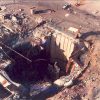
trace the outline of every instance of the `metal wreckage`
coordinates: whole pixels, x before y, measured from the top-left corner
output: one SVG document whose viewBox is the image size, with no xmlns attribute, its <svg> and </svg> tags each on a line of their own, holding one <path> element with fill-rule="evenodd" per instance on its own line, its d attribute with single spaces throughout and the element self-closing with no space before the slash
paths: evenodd
<svg viewBox="0 0 100 100">
<path fill-rule="evenodd" d="M 4 100 L 8 100 L 8 98 L 12 98 L 12 99 L 16 100 L 20 98 L 24 98 L 24 99 L 31 96 L 31 92 L 32 86 L 41 81 L 51 82 L 52 84 L 57 86 L 58 88 L 61 87 L 67 87 L 71 85 L 73 85 L 74 81 L 80 76 L 89 65 L 90 60 L 89 57 L 91 55 L 92 49 L 91 44 L 87 41 L 84 40 L 80 38 L 81 33 L 80 35 L 79 29 L 74 28 L 70 27 L 67 32 L 65 32 L 56 27 L 52 21 L 45 21 L 40 18 L 37 20 L 41 22 L 37 22 L 34 26 L 29 26 L 32 25 L 27 16 L 23 13 L 19 13 L 15 14 L 7 14 L 2 16 L 2 21 L 0 25 L 0 83 L 7 93 L 6 96 L 2 97 Z M 85 58 L 88 56 L 88 59 Z"/>
</svg>

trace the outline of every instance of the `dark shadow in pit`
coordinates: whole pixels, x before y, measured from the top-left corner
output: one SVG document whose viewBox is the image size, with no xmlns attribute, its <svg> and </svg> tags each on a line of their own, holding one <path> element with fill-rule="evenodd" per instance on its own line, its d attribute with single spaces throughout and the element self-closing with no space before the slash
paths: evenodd
<svg viewBox="0 0 100 100">
<path fill-rule="evenodd" d="M 19 53 L 23 55 L 29 59 L 33 61 L 31 62 L 33 63 L 29 62 L 22 57 L 16 54 L 15 52 L 11 51 L 10 51 L 8 55 L 13 59 L 15 60 L 15 64 L 13 66 L 9 66 L 5 69 L 9 76 L 12 80 L 18 83 L 22 83 L 21 84 L 28 82 L 27 83 L 33 82 L 33 83 L 41 79 L 43 79 L 44 76 L 47 75 L 47 68 L 49 61 L 48 57 L 49 58 L 46 54 L 45 51 L 46 50 L 40 50 L 40 47 L 38 46 L 33 47 L 29 44 L 31 43 L 26 42 L 28 43 L 19 44 L 21 45 L 16 45 L 13 49 L 17 51 Z M 35 62 L 33 62 L 37 60 L 38 59 L 44 59 L 46 60 L 42 60 Z"/>
<path fill-rule="evenodd" d="M 14 50 L 23 55 L 32 61 L 32 63 L 28 62 L 28 61 L 19 55 L 18 56 L 15 52 L 11 51 L 8 52 L 9 57 L 10 57 L 15 60 L 14 64 L 11 66 L 6 67 L 5 70 L 11 79 L 13 81 L 21 84 L 25 84 L 30 83 L 34 84 L 38 82 L 39 81 L 43 81 L 46 76 L 50 81 L 54 81 L 55 79 L 59 78 L 59 76 L 66 75 L 65 74 L 66 72 L 65 67 L 61 66 L 62 65 L 64 64 L 61 64 L 65 62 L 61 62 L 61 59 L 55 59 L 55 62 L 56 60 L 61 67 L 60 70 L 61 70 L 59 75 L 58 77 L 56 74 L 56 72 L 55 68 L 51 70 L 54 72 L 50 72 L 48 69 L 48 64 L 49 64 L 53 65 L 54 63 L 50 61 L 50 56 L 49 52 L 51 51 L 45 49 L 41 50 L 40 46 L 36 46 L 34 47 L 29 43 L 31 42 L 23 42 L 19 44 L 15 44 L 13 47 Z M 59 54 L 65 58 L 63 54 L 63 51 L 58 47 L 59 51 L 58 49 Z M 8 48 L 3 48 L 6 49 Z M 41 60 L 36 60 L 39 59 Z"/>
<path fill-rule="evenodd" d="M 48 78 L 52 83 L 55 79 L 56 81 L 55 76 L 57 75 L 52 75 L 55 73 L 52 73 L 51 77 L 48 70 L 48 63 L 51 63 L 52 64 L 50 60 L 50 56 L 45 49 L 41 51 L 39 46 L 31 47 L 33 46 L 29 43 L 31 42 L 24 42 L 17 44 L 16 42 L 16 45 L 12 46 L 11 47 L 19 53 L 23 55 L 33 61 L 32 62 L 32 63 L 29 62 L 24 59 L 18 55 L 16 55 L 13 51 L 9 51 L 8 54 L 11 58 L 15 60 L 15 64 L 12 66 L 10 66 L 6 67 L 5 71 L 6 71 L 8 75 L 11 79 L 13 81 L 19 83 L 23 85 L 27 88 L 28 85 L 28 88 L 31 88 L 29 87 L 31 83 L 34 84 L 38 82 L 39 81 L 44 81 L 45 76 L 48 77 Z M 56 47 L 54 51 L 54 48 L 52 48 L 55 54 L 56 54 L 57 60 L 55 57 L 54 60 L 55 62 L 56 60 L 61 67 L 60 68 L 60 73 L 58 78 L 63 75 L 66 75 L 66 69 L 65 69 L 66 67 L 62 65 L 66 65 L 67 61 L 66 58 L 63 53 L 63 49 L 62 51 L 59 46 L 61 44 L 57 45 L 55 44 Z M 46 90 L 38 94 L 40 95 L 38 97 L 37 95 L 33 97 L 36 100 L 44 100 L 49 97 L 57 93 L 62 89 L 55 85 L 50 86 L 47 90 Z M 46 59 L 43 61 L 41 61 L 37 63 L 34 63 L 35 59 L 36 60 L 38 59 Z M 50 52 L 50 45 L 48 48 L 48 52 Z M 52 42 L 56 43 L 55 42 L 55 38 L 51 38 L 54 40 Z M 65 60 L 63 63 L 62 59 L 61 59 L 62 58 L 66 59 Z M 58 55 L 61 55 L 59 56 L 61 57 L 60 59 Z M 51 44 L 46 44 L 49 45 Z M 11 42 L 13 42 L 12 40 Z"/>
</svg>

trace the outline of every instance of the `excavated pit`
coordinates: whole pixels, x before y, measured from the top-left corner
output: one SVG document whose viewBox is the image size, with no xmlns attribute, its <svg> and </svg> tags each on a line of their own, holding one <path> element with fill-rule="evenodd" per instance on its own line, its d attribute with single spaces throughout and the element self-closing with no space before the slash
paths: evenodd
<svg viewBox="0 0 100 100">
<path fill-rule="evenodd" d="M 7 59 L 11 60 L 11 64 L 5 67 L 7 68 L 3 69 L 6 71 L 8 75 L 11 79 L 13 81 L 17 83 L 23 84 L 26 83 L 35 83 L 39 81 L 52 81 L 52 82 L 58 79 L 62 76 L 66 75 L 66 68 L 67 60 L 70 56 L 74 49 L 74 43 L 72 39 L 70 39 L 70 37 L 66 35 L 60 34 L 56 34 L 56 32 L 55 31 L 51 37 L 50 35 L 48 39 L 47 39 L 45 44 L 41 44 L 39 45 L 33 46 L 32 42 L 30 39 L 30 37 L 26 37 L 26 39 L 23 38 L 18 35 L 5 36 L 3 40 L 2 41 L 6 46 L 3 45 L 2 44 L 3 51 L 7 53 L 6 57 L 8 55 Z M 13 49 L 9 49 L 8 47 L 5 47 L 8 46 Z M 66 41 L 59 41 L 63 39 Z M 64 44 L 66 43 L 66 45 L 64 48 Z M 57 62 L 57 64 L 54 63 Z M 41 48 L 42 46 L 42 50 Z"/>
<path fill-rule="evenodd" d="M 32 61 L 33 62 L 30 62 L 26 59 L 17 54 L 13 51 L 9 50 L 8 55 L 12 59 L 12 63 L 11 65 L 6 67 L 5 70 L 10 78 L 11 78 L 12 81 L 22 84 L 27 83 L 35 83 L 39 81 L 44 81 L 42 80 L 46 79 L 50 81 L 54 81 L 57 78 L 56 71 L 54 68 L 54 67 L 51 68 L 52 72 L 51 74 L 50 69 L 48 65 L 52 65 L 53 66 L 53 64 L 51 64 L 49 58 L 48 54 L 47 54 L 45 49 L 41 50 L 40 46 L 36 46 L 34 47 L 29 43 L 31 42 L 25 42 L 14 46 L 13 49 L 14 50 L 16 51 L 25 57 L 26 57 Z M 6 47 L 5 49 L 7 49 Z"/>
<path fill-rule="evenodd" d="M 65 34 L 53 28 L 48 25 L 44 25 L 46 26 L 38 26 L 31 34 L 30 31 L 28 35 L 28 31 L 24 30 L 23 35 L 18 33 L 13 34 L 15 33 L 4 34 L 1 41 L 2 41 L 1 46 L 2 46 L 2 50 L 1 51 L 3 50 L 5 56 L 2 58 L 4 59 L 7 57 L 8 60 L 11 60 L 11 64 L 5 67 L 4 69 L 12 81 L 22 84 L 27 83 L 35 83 L 39 81 L 45 81 L 43 80 L 50 81 L 54 81 L 62 76 L 66 75 L 66 69 L 67 61 L 71 55 L 74 49 L 74 39 L 67 34 Z M 33 40 L 37 40 L 37 36 L 38 37 L 40 41 L 42 41 L 39 45 L 35 45 L 34 47 L 34 42 L 38 42 Z M 43 41 L 41 40 L 43 39 Z M 6 52 L 6 56 L 5 54 Z M 3 43 L 5 44 L 2 44 Z M 67 45 L 64 45 L 65 44 Z M 56 62 L 58 63 L 55 63 Z"/>
</svg>

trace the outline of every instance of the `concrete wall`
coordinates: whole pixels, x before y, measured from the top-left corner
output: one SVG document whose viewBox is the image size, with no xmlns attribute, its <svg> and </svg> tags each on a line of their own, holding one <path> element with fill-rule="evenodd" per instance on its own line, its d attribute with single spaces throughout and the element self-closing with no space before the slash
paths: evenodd
<svg viewBox="0 0 100 100">
<path fill-rule="evenodd" d="M 59 58 L 66 61 L 67 60 L 69 60 L 69 58 L 71 55 L 74 49 L 74 42 L 75 44 L 74 40 L 74 38 L 73 40 L 70 36 L 66 35 L 62 34 L 64 33 L 56 33 L 56 32 L 52 35 L 51 44 L 51 56 L 54 58 Z"/>
<path fill-rule="evenodd" d="M 69 58 L 71 55 L 74 49 L 75 45 L 75 43 L 76 43 L 74 39 L 68 35 L 63 33 L 59 33 L 58 31 L 55 31 L 52 36 L 51 41 L 51 42 L 50 46 L 51 44 L 50 48 L 51 60 L 53 62 L 57 61 L 59 64 L 59 65 L 63 67 L 67 65 L 66 64 L 69 59 Z"/>
</svg>

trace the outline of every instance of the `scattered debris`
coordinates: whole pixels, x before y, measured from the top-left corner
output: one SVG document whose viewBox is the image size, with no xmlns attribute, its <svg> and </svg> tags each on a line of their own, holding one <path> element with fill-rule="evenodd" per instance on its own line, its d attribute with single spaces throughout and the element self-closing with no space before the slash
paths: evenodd
<svg viewBox="0 0 100 100">
<path fill-rule="evenodd" d="M 70 27 L 68 29 L 65 34 L 60 28 L 58 30 L 57 25 L 53 26 L 52 24 L 54 19 L 50 17 L 51 21 L 50 19 L 51 24 L 50 25 L 48 20 L 42 16 L 42 14 L 55 12 L 56 11 L 51 9 L 39 10 L 35 8 L 37 7 L 34 7 L 30 9 L 31 15 L 31 16 L 35 16 L 34 18 L 29 16 L 24 12 L 26 10 L 22 9 L 19 9 L 17 13 L 16 12 L 8 13 L 1 13 L 0 16 L 0 78 L 0 82 L 3 86 L 5 88 L 13 94 L 9 96 L 11 97 L 9 98 L 21 100 L 19 99 L 24 99 L 31 100 L 27 97 L 34 96 L 40 94 L 51 87 L 52 87 L 52 84 L 56 86 L 59 90 L 59 88 L 73 86 L 69 88 L 71 89 L 74 88 L 76 84 L 73 82 L 76 81 L 82 75 L 86 75 L 82 73 L 86 72 L 84 71 L 91 65 L 89 64 L 96 63 L 92 66 L 96 66 L 97 58 L 96 60 L 97 54 L 92 54 L 93 49 L 94 50 L 93 46 L 94 42 L 88 41 L 84 39 L 82 39 L 82 35 L 80 31 L 82 26 L 79 23 L 78 28 Z M 73 10 L 71 6 L 71 5 L 66 3 L 62 8 L 68 11 L 68 13 L 64 15 L 66 16 L 64 17 L 68 17 L 70 13 L 74 12 L 73 17 L 77 16 L 78 12 Z M 82 98 L 78 94 L 71 97 L 73 99 Z M 9 85 L 13 86 L 12 85 L 16 86 L 17 90 L 13 87 L 8 88 Z M 0 7 L 3 9 L 0 11 L 5 11 L 7 7 Z M 91 79 L 92 82 L 96 81 L 96 80 L 93 76 Z M 92 71 L 88 71 L 89 74 Z M 13 88 L 13 93 L 11 89 L 12 89 Z M 67 20 L 70 21 L 69 19 Z"/>
<path fill-rule="evenodd" d="M 71 6 L 71 4 L 67 3 L 63 5 L 65 6 L 61 7 L 65 10 L 70 8 Z"/>
</svg>

